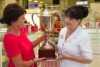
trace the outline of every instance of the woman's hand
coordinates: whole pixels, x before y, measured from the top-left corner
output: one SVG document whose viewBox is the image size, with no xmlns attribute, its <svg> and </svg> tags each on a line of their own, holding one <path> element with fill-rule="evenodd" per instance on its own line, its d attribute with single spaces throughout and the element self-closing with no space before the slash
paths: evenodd
<svg viewBox="0 0 100 67">
<path fill-rule="evenodd" d="M 88 59 L 82 56 L 74 56 L 62 53 L 57 53 L 60 55 L 53 61 L 61 60 L 65 60 L 63 59 L 67 60 L 66 59 L 78 62 L 83 63 L 91 63 L 92 61 L 92 59 Z"/>
<path fill-rule="evenodd" d="M 70 55 L 63 53 L 58 53 L 58 56 L 55 60 L 55 61 L 60 60 L 66 59 L 70 57 Z"/>
<path fill-rule="evenodd" d="M 41 35 L 41 38 L 40 36 L 41 40 L 45 40 L 45 41 L 49 39 L 50 35 L 49 33 L 43 33 L 45 34 Z"/>
<path fill-rule="evenodd" d="M 45 33 L 43 34 L 37 39 L 33 41 L 32 40 L 33 48 L 40 44 L 42 41 L 47 41 L 50 35 Z"/>
<path fill-rule="evenodd" d="M 32 60 L 36 63 L 39 62 L 44 61 L 47 59 L 45 58 L 37 58 L 35 59 Z"/>
</svg>

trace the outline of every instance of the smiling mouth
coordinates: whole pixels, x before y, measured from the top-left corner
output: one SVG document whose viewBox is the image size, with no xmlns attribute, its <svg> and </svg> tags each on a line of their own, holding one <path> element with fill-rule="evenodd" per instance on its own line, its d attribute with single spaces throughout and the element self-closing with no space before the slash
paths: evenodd
<svg viewBox="0 0 100 67">
<path fill-rule="evenodd" d="M 67 24 L 67 26 L 71 25 L 72 24 Z"/>
</svg>

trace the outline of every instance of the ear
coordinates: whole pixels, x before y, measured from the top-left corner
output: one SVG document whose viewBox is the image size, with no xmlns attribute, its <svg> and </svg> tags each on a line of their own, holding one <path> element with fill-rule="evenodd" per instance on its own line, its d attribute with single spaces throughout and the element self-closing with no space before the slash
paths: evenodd
<svg viewBox="0 0 100 67">
<path fill-rule="evenodd" d="M 17 23 L 17 21 L 12 21 L 11 24 L 13 24 L 13 25 Z"/>
</svg>

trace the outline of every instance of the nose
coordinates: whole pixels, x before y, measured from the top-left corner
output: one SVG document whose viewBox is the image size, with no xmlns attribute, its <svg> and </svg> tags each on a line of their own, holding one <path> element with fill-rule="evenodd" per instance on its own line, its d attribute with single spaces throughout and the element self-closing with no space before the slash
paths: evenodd
<svg viewBox="0 0 100 67">
<path fill-rule="evenodd" d="M 68 17 L 66 18 L 65 19 L 66 24 L 67 23 L 71 23 L 72 21 L 72 19 Z"/>
</svg>

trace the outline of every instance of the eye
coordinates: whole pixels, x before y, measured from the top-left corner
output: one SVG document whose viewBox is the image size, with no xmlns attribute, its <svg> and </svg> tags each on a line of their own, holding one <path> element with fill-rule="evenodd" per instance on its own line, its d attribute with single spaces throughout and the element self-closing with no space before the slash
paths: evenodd
<svg viewBox="0 0 100 67">
<path fill-rule="evenodd" d="M 24 21 L 24 23 L 27 23 L 27 21 Z"/>
</svg>

